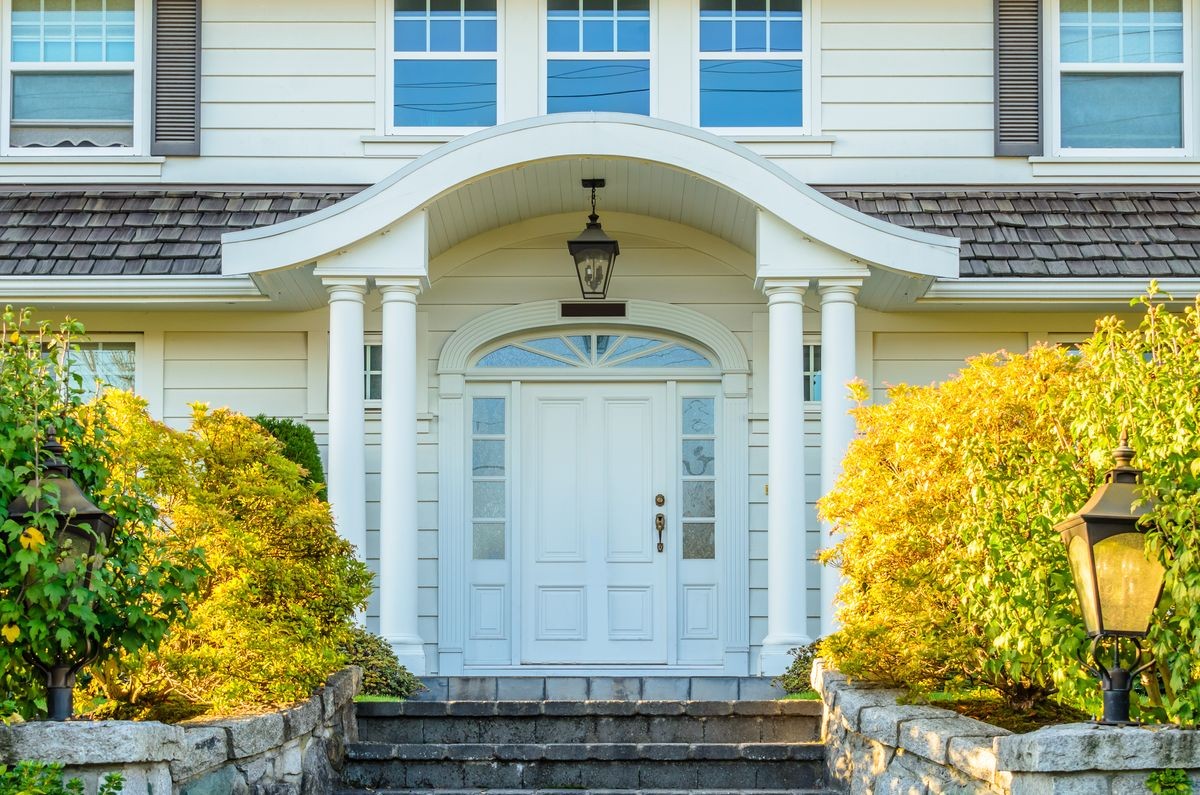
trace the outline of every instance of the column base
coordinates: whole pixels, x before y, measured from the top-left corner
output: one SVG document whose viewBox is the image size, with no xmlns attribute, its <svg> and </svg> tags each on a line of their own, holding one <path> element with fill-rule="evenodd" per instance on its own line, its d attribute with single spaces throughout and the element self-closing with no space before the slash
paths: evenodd
<svg viewBox="0 0 1200 795">
<path fill-rule="evenodd" d="M 400 664 L 404 666 L 409 672 L 416 676 L 423 676 L 427 674 L 426 656 L 422 639 L 410 636 L 384 636 L 384 640 L 389 644 L 396 655 Z"/>
<path fill-rule="evenodd" d="M 795 658 L 789 652 L 793 649 L 809 644 L 812 640 L 805 636 L 789 636 L 787 637 L 773 638 L 769 637 L 764 640 L 760 653 L 759 664 L 759 675 L 764 676 L 778 676 L 784 673 L 790 666 Z"/>
</svg>

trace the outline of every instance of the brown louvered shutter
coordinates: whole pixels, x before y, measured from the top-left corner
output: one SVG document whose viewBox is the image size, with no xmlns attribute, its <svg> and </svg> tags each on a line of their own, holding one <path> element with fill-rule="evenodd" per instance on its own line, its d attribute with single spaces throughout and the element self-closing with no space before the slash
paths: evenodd
<svg viewBox="0 0 1200 795">
<path fill-rule="evenodd" d="M 201 49 L 200 0 L 154 0 L 153 67 L 153 130 L 151 152 L 155 155 L 200 155 L 200 57 Z"/>
<path fill-rule="evenodd" d="M 995 0 L 995 154 L 999 156 L 1034 156 L 1043 154 L 1041 111 L 1041 0 Z"/>
</svg>

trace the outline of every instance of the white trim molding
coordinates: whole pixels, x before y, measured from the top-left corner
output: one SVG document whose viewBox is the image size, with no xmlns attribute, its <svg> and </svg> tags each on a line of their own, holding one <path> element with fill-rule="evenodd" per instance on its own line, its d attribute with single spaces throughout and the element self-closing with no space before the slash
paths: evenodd
<svg viewBox="0 0 1200 795">
<path fill-rule="evenodd" d="M 4 276 L 0 282 L 0 301 L 27 301 L 58 304 L 63 303 L 97 304 L 138 302 L 143 303 L 181 303 L 197 301 L 248 302 L 265 302 L 270 300 L 250 276 L 199 275 L 195 276 L 86 276 Z"/>
<path fill-rule="evenodd" d="M 964 302 L 987 303 L 1019 303 L 1054 304 L 1090 302 L 1125 303 L 1145 293 L 1151 280 L 1156 280 L 1160 289 L 1177 300 L 1190 300 L 1200 293 L 1200 278 L 1144 277 L 1098 278 L 1059 277 L 1055 278 L 1021 277 L 1007 278 L 967 278 L 955 281 L 937 280 L 916 303 L 925 304 Z"/>
</svg>

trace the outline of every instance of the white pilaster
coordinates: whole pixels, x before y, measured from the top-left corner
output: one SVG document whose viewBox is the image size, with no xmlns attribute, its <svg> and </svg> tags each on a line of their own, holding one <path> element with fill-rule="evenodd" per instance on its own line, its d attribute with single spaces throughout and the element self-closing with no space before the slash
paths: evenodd
<svg viewBox="0 0 1200 795">
<path fill-rule="evenodd" d="M 842 461 L 855 433 L 855 423 L 850 411 L 854 405 L 848 394 L 847 384 L 856 377 L 856 298 L 862 279 L 819 279 L 821 303 L 822 384 L 821 407 L 821 495 L 831 492 L 842 471 Z M 841 585 L 840 570 L 833 566 L 823 566 L 821 570 L 821 636 L 827 636 L 837 629 L 835 612 L 837 593 Z M 834 545 L 831 523 L 821 521 L 821 549 L 828 549 Z"/>
<path fill-rule="evenodd" d="M 760 655 L 760 674 L 775 675 L 782 673 L 790 663 L 789 650 L 811 642 L 807 632 L 806 521 L 803 371 L 803 300 L 807 280 L 765 279 L 762 286 L 768 298 L 769 354 L 768 358 L 769 376 L 768 613 L 768 629 Z"/>
<path fill-rule="evenodd" d="M 348 277 L 323 280 L 329 294 L 328 463 L 328 493 L 338 533 L 355 546 L 359 559 L 365 559 L 365 506 L 364 346 L 364 302 L 366 279 Z"/>
<path fill-rule="evenodd" d="M 416 675 L 426 674 L 426 661 L 418 624 L 418 558 L 416 380 L 416 307 L 422 281 L 411 278 L 378 278 L 376 282 L 382 297 L 382 337 L 384 365 L 382 375 L 382 412 L 380 552 L 380 634 L 392 647 L 401 663 Z"/>
</svg>

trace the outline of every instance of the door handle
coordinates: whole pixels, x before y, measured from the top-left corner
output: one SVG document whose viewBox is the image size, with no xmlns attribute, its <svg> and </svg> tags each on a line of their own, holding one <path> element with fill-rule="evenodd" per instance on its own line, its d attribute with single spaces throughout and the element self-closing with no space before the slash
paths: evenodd
<svg viewBox="0 0 1200 795">
<path fill-rule="evenodd" d="M 663 535 L 665 528 L 666 519 L 664 513 L 658 513 L 655 517 L 655 528 L 658 534 L 657 551 L 661 553 L 664 551 Z"/>
</svg>

